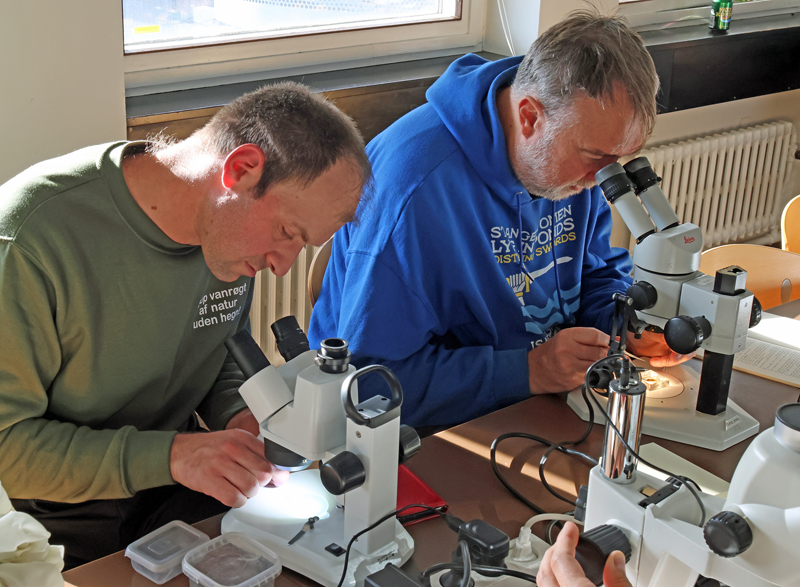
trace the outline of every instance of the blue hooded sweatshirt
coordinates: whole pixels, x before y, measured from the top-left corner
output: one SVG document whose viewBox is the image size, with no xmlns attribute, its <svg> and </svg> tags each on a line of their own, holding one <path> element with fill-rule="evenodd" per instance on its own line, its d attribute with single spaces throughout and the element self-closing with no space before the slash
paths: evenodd
<svg viewBox="0 0 800 587">
<path fill-rule="evenodd" d="M 610 247 L 611 213 L 598 187 L 555 202 L 528 193 L 516 177 L 509 162 L 495 98 L 498 91 L 512 82 L 521 58 L 514 57 L 490 63 L 472 53 L 456 60 L 426 94 L 428 103 L 405 115 L 367 145 L 375 180 L 374 196 L 361 205 L 359 223 L 347 225 L 337 232 L 319 298 L 313 310 L 309 337 L 313 347 L 328 336 L 348 340 L 356 367 L 381 362 L 396 373 L 405 392 L 401 419 L 412 426 L 457 424 L 529 397 L 527 352 L 568 326 L 591 326 L 609 333 L 613 314 L 612 293 L 625 290 L 630 283 L 631 262 L 626 250 Z M 369 377 L 359 383 L 361 399 L 386 391 L 384 382 Z"/>
</svg>

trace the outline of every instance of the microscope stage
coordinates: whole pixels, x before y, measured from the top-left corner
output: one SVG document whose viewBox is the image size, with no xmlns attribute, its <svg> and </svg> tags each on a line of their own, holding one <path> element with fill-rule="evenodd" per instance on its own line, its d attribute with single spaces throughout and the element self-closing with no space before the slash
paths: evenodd
<svg viewBox="0 0 800 587">
<path fill-rule="evenodd" d="M 280 487 L 263 488 L 241 508 L 233 508 L 222 519 L 222 532 L 242 532 L 275 552 L 283 565 L 327 587 L 336 587 L 342 575 L 345 557 L 343 553 L 352 537 L 344 535 L 344 510 L 337 506 L 336 499 L 322 487 L 318 469 L 309 469 L 291 474 L 289 481 Z M 399 567 L 410 558 L 414 547 L 413 539 L 395 518 L 391 518 L 383 524 L 393 524 L 395 528 L 395 540 L 376 552 L 365 555 L 356 550 L 357 541 L 351 550 L 348 565 L 348 572 L 341 587 L 362 586 L 366 576 L 381 569 L 390 562 Z M 308 519 L 314 515 L 320 518 L 311 529 L 290 546 L 288 542 L 296 536 Z M 332 545 L 342 548 L 340 552 Z"/>
</svg>

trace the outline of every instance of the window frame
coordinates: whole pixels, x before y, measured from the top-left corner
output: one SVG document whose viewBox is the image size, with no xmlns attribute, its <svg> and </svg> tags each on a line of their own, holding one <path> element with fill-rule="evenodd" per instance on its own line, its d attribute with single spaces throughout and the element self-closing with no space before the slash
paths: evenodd
<svg viewBox="0 0 800 587">
<path fill-rule="evenodd" d="M 290 75 L 296 75 L 448 55 L 481 50 L 487 0 L 458 0 L 462 3 L 460 19 L 309 34 L 158 51 L 127 54 L 123 56 L 126 96 L 132 96 L 253 80 L 280 72 Z"/>
</svg>

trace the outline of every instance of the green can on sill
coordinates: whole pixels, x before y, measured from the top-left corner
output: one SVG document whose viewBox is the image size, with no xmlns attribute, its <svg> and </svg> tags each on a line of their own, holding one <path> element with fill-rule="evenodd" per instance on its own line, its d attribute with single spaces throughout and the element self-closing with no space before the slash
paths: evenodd
<svg viewBox="0 0 800 587">
<path fill-rule="evenodd" d="M 709 27 L 712 32 L 719 32 L 723 33 L 728 31 L 731 19 L 733 0 L 713 0 L 709 22 Z"/>
</svg>

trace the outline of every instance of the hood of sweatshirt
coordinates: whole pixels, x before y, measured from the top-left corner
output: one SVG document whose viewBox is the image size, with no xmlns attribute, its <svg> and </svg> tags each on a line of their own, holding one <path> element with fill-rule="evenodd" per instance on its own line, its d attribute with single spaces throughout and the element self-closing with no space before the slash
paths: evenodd
<svg viewBox="0 0 800 587">
<path fill-rule="evenodd" d="M 490 188 L 511 206 L 518 207 L 517 194 L 527 192 L 514 173 L 508 157 L 504 135 L 497 111 L 496 97 L 498 90 L 512 83 L 522 58 L 512 57 L 490 62 L 474 54 L 468 54 L 455 61 L 439 79 L 430 87 L 426 94 L 427 99 L 460 146 L 474 168 Z"/>
</svg>

